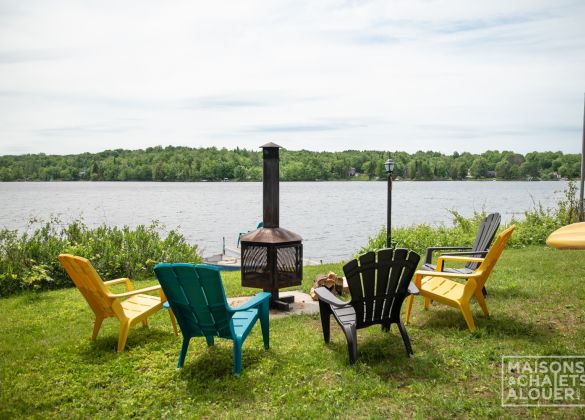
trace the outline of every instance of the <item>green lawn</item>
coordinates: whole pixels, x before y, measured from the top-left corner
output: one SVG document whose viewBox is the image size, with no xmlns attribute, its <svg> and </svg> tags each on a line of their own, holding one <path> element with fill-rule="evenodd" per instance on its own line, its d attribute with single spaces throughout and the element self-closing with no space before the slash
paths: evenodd
<svg viewBox="0 0 585 420">
<path fill-rule="evenodd" d="M 324 345 L 318 316 L 292 316 L 271 321 L 271 349 L 263 350 L 259 325 L 255 328 L 243 349 L 243 374 L 238 378 L 232 376 L 232 342 L 217 339 L 215 347 L 207 347 L 203 339 L 193 339 L 183 371 L 175 370 L 181 339 L 173 335 L 167 313 L 162 312 L 152 317 L 149 329 L 138 326 L 131 330 L 125 352 L 116 354 L 118 323 L 113 319 L 106 320 L 96 342 L 89 341 L 94 316 L 76 288 L 0 299 L 0 418 L 65 416 L 70 417 L 276 417 L 461 417 L 516 416 L 580 417 L 585 415 L 584 409 L 500 408 L 500 372 L 502 355 L 577 355 L 585 353 L 585 252 L 532 248 L 519 250 L 506 250 L 487 284 L 491 319 L 483 317 L 478 306 L 474 304 L 474 315 L 479 329 L 473 334 L 468 331 L 461 315 L 453 309 L 435 304 L 428 312 L 423 312 L 421 299 L 416 301 L 412 321 L 408 328 L 415 354 L 411 360 L 406 357 L 402 341 L 395 327 L 389 335 L 376 327 L 358 331 L 358 364 L 349 366 L 345 340 L 336 324 L 332 325 L 332 344 Z M 239 286 L 239 272 L 223 275 L 228 296 L 254 293 Z M 340 264 L 306 268 L 303 289 L 308 290 L 317 272 L 342 271 Z M 136 284 L 143 287 L 157 282 L 153 280 Z"/>
</svg>

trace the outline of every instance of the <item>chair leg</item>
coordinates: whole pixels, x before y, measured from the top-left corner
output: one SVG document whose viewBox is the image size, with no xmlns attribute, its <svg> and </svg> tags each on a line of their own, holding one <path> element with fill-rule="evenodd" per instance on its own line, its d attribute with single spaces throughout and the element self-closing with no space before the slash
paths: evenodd
<svg viewBox="0 0 585 420">
<path fill-rule="evenodd" d="M 119 339 L 117 348 L 117 352 L 121 352 L 124 350 L 126 343 L 129 331 L 130 325 L 130 321 L 121 321 L 119 336 Z"/>
<path fill-rule="evenodd" d="M 96 316 L 96 318 L 94 322 L 94 326 L 92 334 L 91 340 L 95 340 L 101 327 L 102 323 L 104 319 L 105 318 Z"/>
<path fill-rule="evenodd" d="M 413 295 L 409 295 L 407 299 L 406 313 L 405 318 L 405 324 L 407 324 L 408 325 L 411 313 L 414 297 Z"/>
<path fill-rule="evenodd" d="M 141 321 L 143 326 L 146 327 L 148 327 L 148 319 L 146 318 Z"/>
<path fill-rule="evenodd" d="M 425 296 L 424 299 L 424 309 L 427 310 L 428 310 L 431 302 L 431 299 Z"/>
<path fill-rule="evenodd" d="M 168 311 L 175 335 L 178 336 L 178 332 L 176 320 L 174 314 L 170 308 Z"/>
<path fill-rule="evenodd" d="M 205 339 L 206 337 L 206 341 L 208 345 L 209 346 L 213 346 L 214 344 L 214 337 L 212 336 L 206 336 Z"/>
<path fill-rule="evenodd" d="M 188 337 L 184 336 L 181 350 L 177 366 L 178 370 L 179 369 L 183 367 L 187 352 L 190 340 L 190 337 Z"/>
<path fill-rule="evenodd" d="M 239 376 L 241 372 L 242 368 L 242 343 L 236 339 L 235 341 L 234 339 L 233 355 L 234 359 L 233 361 L 234 365 L 233 368 L 235 376 Z"/>
<path fill-rule="evenodd" d="M 262 304 L 260 311 L 260 321 L 264 345 L 265 349 L 269 349 L 269 302 L 267 301 Z"/>
<path fill-rule="evenodd" d="M 487 297 L 488 294 L 486 289 L 485 286 L 482 289 L 482 294 L 484 298 Z"/>
<path fill-rule="evenodd" d="M 331 310 L 330 305 L 326 303 L 319 300 L 320 315 L 322 327 L 323 335 L 325 343 L 329 343 L 330 339 L 330 322 Z"/>
<path fill-rule="evenodd" d="M 482 292 L 476 289 L 475 296 L 479 304 L 482 309 L 483 313 L 487 316 L 489 316 L 489 311 Z"/>
<path fill-rule="evenodd" d="M 349 357 L 350 364 L 355 364 L 357 357 L 357 338 L 356 329 L 354 325 L 350 325 L 348 326 L 342 326 L 345 335 L 347 340 Z"/>
<path fill-rule="evenodd" d="M 465 320 L 470 331 L 475 331 L 475 326 L 472 313 L 468 302 L 460 305 L 461 313 L 462 311 Z"/>
<path fill-rule="evenodd" d="M 407 355 L 408 357 L 412 357 L 413 353 L 410 340 L 408 335 L 406 329 L 401 320 L 400 319 L 397 323 L 400 332 L 406 349 Z"/>
</svg>

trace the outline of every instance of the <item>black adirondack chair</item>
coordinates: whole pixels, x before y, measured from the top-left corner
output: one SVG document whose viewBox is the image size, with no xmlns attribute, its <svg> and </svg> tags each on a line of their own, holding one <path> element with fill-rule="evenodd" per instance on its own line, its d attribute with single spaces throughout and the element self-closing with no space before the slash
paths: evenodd
<svg viewBox="0 0 585 420">
<path fill-rule="evenodd" d="M 424 263 L 421 269 L 429 271 L 436 271 L 436 265 L 431 263 L 434 251 L 462 251 L 460 252 L 450 252 L 442 254 L 444 255 L 455 255 L 477 257 L 485 257 L 489 249 L 501 221 L 501 217 L 499 213 L 491 213 L 482 222 L 477 233 L 474 243 L 471 247 L 453 246 L 449 246 L 433 247 L 427 248 Z M 444 271 L 453 273 L 472 274 L 480 264 L 476 262 L 468 262 L 463 268 L 445 268 Z M 485 288 L 482 289 L 483 296 L 487 296 L 487 292 Z"/>
<path fill-rule="evenodd" d="M 342 329 L 347 339 L 350 364 L 356 363 L 357 355 L 357 341 L 356 330 L 380 323 L 383 331 L 389 331 L 391 323 L 397 323 L 409 357 L 413 354 L 408 334 L 400 318 L 401 307 L 404 300 L 409 294 L 417 294 L 418 290 L 411 281 L 421 257 L 417 253 L 404 249 L 382 249 L 377 253 L 369 252 L 347 263 L 343 268 L 348 284 L 352 299 L 348 302 L 344 302 L 335 297 L 326 287 L 319 287 L 315 291 L 319 299 L 320 313 L 324 338 L 327 344 L 330 339 L 330 315 L 332 314 Z"/>
</svg>

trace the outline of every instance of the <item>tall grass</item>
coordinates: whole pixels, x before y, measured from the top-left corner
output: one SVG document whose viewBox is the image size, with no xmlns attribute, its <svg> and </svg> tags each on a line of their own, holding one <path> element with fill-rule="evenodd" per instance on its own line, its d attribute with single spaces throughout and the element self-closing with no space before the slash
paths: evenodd
<svg viewBox="0 0 585 420">
<path fill-rule="evenodd" d="M 143 278 L 152 276 L 152 267 L 159 261 L 176 261 L 197 263 L 201 261 L 197 246 L 188 244 L 183 235 L 173 229 L 162 235 L 164 227 L 155 220 L 149 226 L 141 225 L 132 230 L 128 225 L 121 228 L 102 225 L 96 228 L 89 228 L 80 220 L 64 226 L 59 219 L 52 217 L 49 221 L 31 220 L 26 233 L 5 229 L 0 230 L 0 296 L 5 296 L 26 289 L 53 289 L 73 285 L 59 263 L 57 256 L 61 253 L 70 253 L 88 258 L 105 280 L 120 277 Z"/>
<path fill-rule="evenodd" d="M 450 210 L 452 217 L 452 226 L 433 226 L 426 224 L 395 228 L 392 229 L 392 246 L 411 249 L 423 254 L 427 247 L 455 245 L 471 246 L 474 240 L 481 221 L 487 216 L 486 211 L 476 211 L 470 219 L 463 216 L 455 210 Z M 516 224 L 516 229 L 509 242 L 508 246 L 518 248 L 533 245 L 544 245 L 547 237 L 555 230 L 560 227 L 578 221 L 578 202 L 575 183 L 570 181 L 567 188 L 554 208 L 545 208 L 539 203 L 535 203 L 532 210 L 526 211 L 522 220 L 513 219 L 509 224 Z M 378 233 L 369 239 L 366 245 L 359 250 L 358 254 L 386 247 L 386 228 L 382 227 Z M 501 229 L 506 227 L 501 225 Z"/>
</svg>

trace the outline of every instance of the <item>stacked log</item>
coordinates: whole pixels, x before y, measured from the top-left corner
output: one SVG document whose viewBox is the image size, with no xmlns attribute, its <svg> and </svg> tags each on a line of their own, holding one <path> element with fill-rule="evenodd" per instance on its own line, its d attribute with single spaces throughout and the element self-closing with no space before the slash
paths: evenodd
<svg viewBox="0 0 585 420">
<path fill-rule="evenodd" d="M 318 274 L 316 278 L 310 291 L 310 295 L 313 300 L 317 302 L 318 298 L 314 290 L 319 287 L 325 287 L 331 291 L 335 295 L 340 295 L 345 294 L 349 292 L 349 290 L 346 278 L 342 276 L 337 276 L 335 272 L 330 272 L 326 275 L 322 274 Z"/>
</svg>

